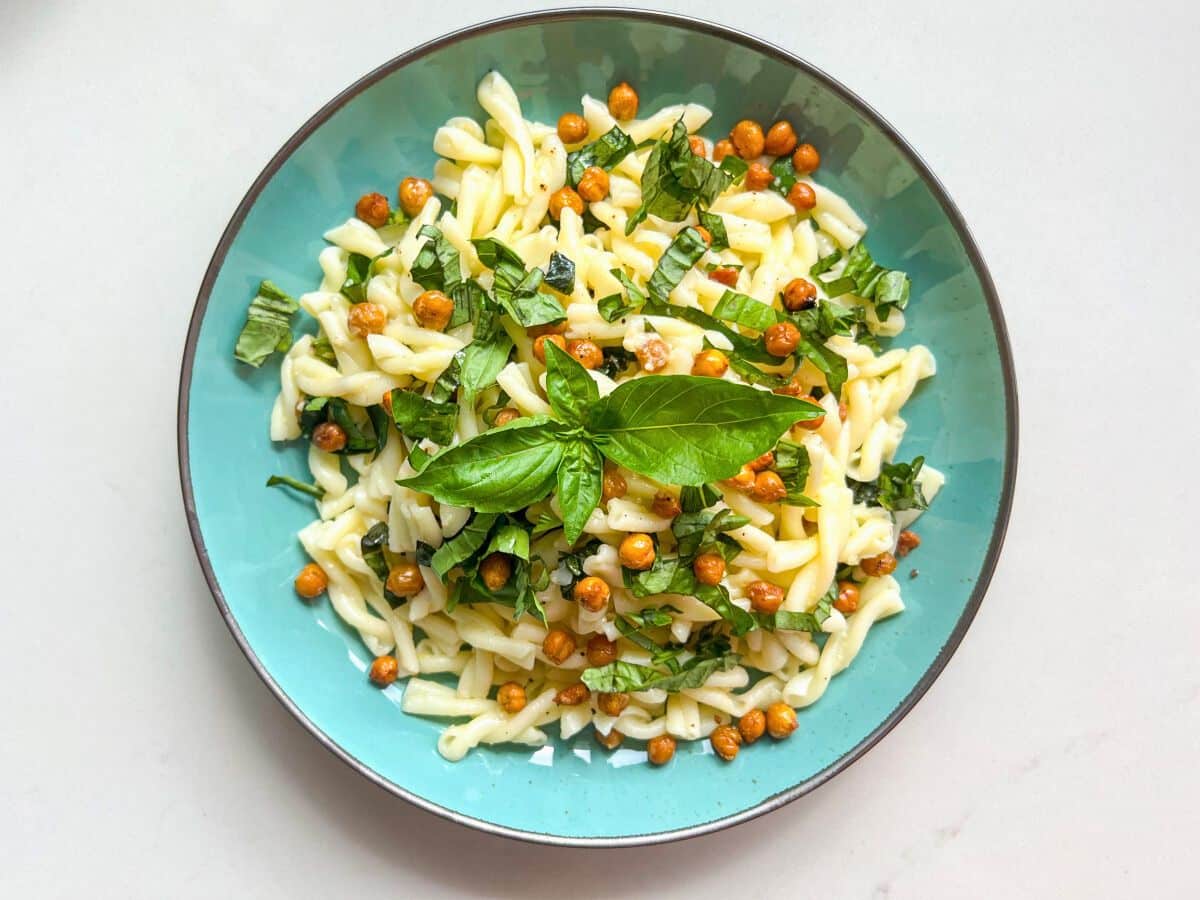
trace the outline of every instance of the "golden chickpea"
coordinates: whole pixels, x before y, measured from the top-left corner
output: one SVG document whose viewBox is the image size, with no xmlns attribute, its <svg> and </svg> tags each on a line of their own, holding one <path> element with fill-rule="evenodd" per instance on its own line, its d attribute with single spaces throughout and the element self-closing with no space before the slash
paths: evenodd
<svg viewBox="0 0 1200 900">
<path fill-rule="evenodd" d="M 294 585 L 297 594 L 306 599 L 315 599 L 327 589 L 328 583 L 327 577 L 319 565 L 315 563 L 307 563 L 295 578 Z"/>
<path fill-rule="evenodd" d="M 767 132 L 764 143 L 764 151 L 768 154 L 774 156 L 785 156 L 792 153 L 797 144 L 797 138 L 791 123 L 785 120 L 781 120 L 774 123 Z"/>
<path fill-rule="evenodd" d="M 756 474 L 754 487 L 750 490 L 751 496 L 760 503 L 772 503 L 779 502 L 787 496 L 787 490 L 779 474 L 773 471 L 763 471 Z"/>
<path fill-rule="evenodd" d="M 647 754 L 648 760 L 652 765 L 659 766 L 667 764 L 673 757 L 676 751 L 676 740 L 669 735 L 664 734 L 651 738 L 647 743 Z"/>
<path fill-rule="evenodd" d="M 596 741 L 607 750 L 615 750 L 622 742 L 625 736 L 620 731 L 613 729 L 607 734 L 602 734 L 598 731 L 594 731 L 594 736 Z"/>
<path fill-rule="evenodd" d="M 636 117 L 639 104 L 639 97 L 634 88 L 626 82 L 622 81 L 611 89 L 608 98 L 608 108 L 611 115 L 618 120 L 628 120 Z"/>
<path fill-rule="evenodd" d="M 714 144 L 712 158 L 715 163 L 719 163 L 727 156 L 732 153 L 736 153 L 733 143 L 728 139 L 721 139 Z"/>
<path fill-rule="evenodd" d="M 603 474 L 601 503 L 608 503 L 611 499 L 624 497 L 627 492 L 627 483 L 623 476 L 614 468 L 610 466 L 606 466 Z"/>
<path fill-rule="evenodd" d="M 771 451 L 767 451 L 747 464 L 750 469 L 756 473 L 764 471 L 774 465 L 775 459 L 775 454 Z"/>
<path fill-rule="evenodd" d="M 563 209 L 569 207 L 578 215 L 582 216 L 584 209 L 584 202 L 580 195 L 572 188 L 567 185 L 552 194 L 549 203 L 549 214 L 556 222 L 560 219 Z"/>
<path fill-rule="evenodd" d="M 358 219 L 375 228 L 379 228 L 385 225 L 390 215 L 390 207 L 387 198 L 380 193 L 374 192 L 363 195 L 356 204 L 355 214 Z"/>
<path fill-rule="evenodd" d="M 823 424 L 826 416 L 823 414 L 813 418 L 796 422 L 794 427 L 810 431 L 818 430 Z M 806 395 L 800 398 L 814 404 L 818 403 L 817 399 L 810 395 Z"/>
<path fill-rule="evenodd" d="M 691 373 L 693 375 L 711 377 L 721 377 L 727 370 L 729 365 L 728 360 L 724 353 L 714 348 L 710 348 L 701 351 L 694 358 Z"/>
<path fill-rule="evenodd" d="M 760 162 L 752 162 L 746 174 L 744 183 L 747 191 L 761 191 L 767 189 L 774 180 L 774 176 L 770 171 L 769 167 Z"/>
<path fill-rule="evenodd" d="M 784 307 L 788 310 L 793 312 L 808 309 L 815 305 L 817 294 L 817 290 L 813 283 L 803 278 L 794 278 L 789 281 L 784 290 L 782 300 Z"/>
<path fill-rule="evenodd" d="M 820 155 L 813 145 L 806 143 L 798 145 L 792 156 L 793 167 L 798 173 L 808 174 L 816 170 L 820 164 Z"/>
<path fill-rule="evenodd" d="M 906 529 L 901 531 L 898 538 L 896 555 L 902 557 L 906 556 L 921 544 L 921 539 L 915 532 Z"/>
<path fill-rule="evenodd" d="M 479 569 L 480 575 L 487 589 L 493 593 L 501 590 L 509 581 L 512 575 L 512 562 L 506 554 L 498 552 L 494 552 L 482 560 Z"/>
<path fill-rule="evenodd" d="M 709 274 L 709 278 L 728 287 L 732 287 L 736 285 L 739 274 L 739 270 L 731 266 L 723 266 L 713 269 Z"/>
<path fill-rule="evenodd" d="M 767 732 L 775 739 L 784 739 L 794 732 L 798 727 L 798 722 L 795 710 L 787 704 L 782 702 L 777 702 L 768 706 L 766 713 Z"/>
<path fill-rule="evenodd" d="M 765 139 L 761 125 L 752 120 L 741 120 L 733 128 L 730 133 L 730 139 L 737 155 L 744 159 L 753 159 L 763 155 Z"/>
<path fill-rule="evenodd" d="M 879 577 L 889 575 L 894 572 L 897 566 L 897 560 L 893 554 L 886 552 L 860 561 L 860 567 L 869 577 Z"/>
<path fill-rule="evenodd" d="M 682 513 L 682 509 L 679 500 L 673 495 L 669 493 L 660 491 L 656 493 L 653 499 L 651 509 L 654 514 L 663 518 L 673 519 Z"/>
<path fill-rule="evenodd" d="M 551 661 L 556 664 L 562 664 L 575 652 L 576 644 L 574 636 L 569 632 L 560 628 L 556 628 L 549 631 L 543 641 L 543 654 Z"/>
<path fill-rule="evenodd" d="M 713 237 L 710 231 L 705 227 L 701 225 L 695 225 L 697 226 L 692 226 L 700 235 L 707 247 L 711 247 L 713 242 Z"/>
<path fill-rule="evenodd" d="M 609 175 L 604 169 L 597 166 L 592 166 L 585 169 L 578 183 L 577 192 L 583 200 L 590 203 L 602 200 L 608 195 L 610 187 L 610 180 Z"/>
<path fill-rule="evenodd" d="M 320 450 L 330 453 L 335 453 L 345 448 L 347 441 L 347 435 L 343 428 L 335 423 L 327 422 L 317 425 L 312 431 L 312 442 Z"/>
<path fill-rule="evenodd" d="M 639 364 L 643 371 L 651 373 L 661 371 L 668 364 L 670 356 L 670 350 L 664 341 L 656 337 L 650 337 L 636 349 L 636 354 Z"/>
<path fill-rule="evenodd" d="M 656 557 L 656 550 L 651 536 L 644 533 L 633 533 L 626 536 L 622 541 L 619 548 L 619 558 L 623 566 L 636 571 L 643 571 L 652 567 Z"/>
<path fill-rule="evenodd" d="M 707 158 L 707 147 L 703 138 L 698 135 L 689 135 L 689 147 L 693 155 L 703 158 Z"/>
<path fill-rule="evenodd" d="M 785 321 L 770 325 L 763 334 L 764 345 L 768 353 L 774 356 L 781 357 L 788 356 L 795 350 L 799 343 L 801 334 L 796 325 L 789 321 Z"/>
<path fill-rule="evenodd" d="M 628 706 L 630 702 L 630 696 L 626 693 L 599 693 L 597 697 L 597 708 L 606 715 L 614 717 L 619 716 Z"/>
<path fill-rule="evenodd" d="M 501 685 L 497 694 L 497 703 L 503 711 L 511 715 L 519 712 L 526 706 L 527 696 L 525 688 L 518 683 L 510 681 Z"/>
<path fill-rule="evenodd" d="M 368 673 L 370 681 L 377 686 L 385 687 L 391 684 L 397 679 L 399 670 L 398 663 L 394 656 L 384 655 L 374 659 Z"/>
<path fill-rule="evenodd" d="M 404 597 L 412 596 L 420 592 L 424 586 L 424 579 L 417 563 L 409 561 L 403 561 L 390 568 L 385 584 L 389 592 L 397 596 Z"/>
<path fill-rule="evenodd" d="M 806 183 L 798 181 L 790 189 L 786 199 L 798 211 L 805 211 L 810 210 L 816 205 L 816 196 L 812 187 Z"/>
<path fill-rule="evenodd" d="M 573 357 L 586 369 L 596 369 L 603 365 L 604 360 L 601 348 L 591 340 L 582 339 L 568 341 L 566 351 Z"/>
<path fill-rule="evenodd" d="M 760 580 L 752 582 L 748 587 L 747 592 L 753 609 L 758 612 L 772 614 L 780 608 L 785 598 L 785 592 L 783 588 L 770 582 Z"/>
<path fill-rule="evenodd" d="M 563 114 L 557 122 L 557 135 L 564 144 L 574 144 L 585 140 L 590 129 L 587 122 L 581 114 L 568 112 Z"/>
<path fill-rule="evenodd" d="M 832 606 L 843 614 L 850 614 L 857 610 L 860 594 L 859 588 L 851 581 L 840 581 L 838 585 L 838 595 Z"/>
<path fill-rule="evenodd" d="M 348 329 L 359 338 L 365 338 L 370 334 L 381 334 L 386 325 L 388 316 L 385 308 L 378 304 L 368 302 L 356 303 L 351 307 L 347 317 Z"/>
<path fill-rule="evenodd" d="M 725 574 L 726 566 L 724 558 L 718 553 L 703 553 L 696 558 L 693 563 L 693 571 L 697 581 L 705 585 L 718 585 Z"/>
<path fill-rule="evenodd" d="M 548 342 L 555 344 L 561 349 L 566 350 L 567 342 L 565 338 L 559 334 L 544 334 L 537 337 L 534 341 L 532 347 L 533 354 L 538 361 L 544 363 L 546 358 L 545 343 Z"/>
<path fill-rule="evenodd" d="M 794 397 L 801 397 L 802 388 L 795 378 L 781 386 L 776 388 L 772 391 L 777 394 Z"/>
<path fill-rule="evenodd" d="M 747 465 L 743 465 L 737 474 L 729 479 L 725 480 L 724 484 L 732 489 L 744 492 L 748 492 L 753 488 L 757 474 Z"/>
<path fill-rule="evenodd" d="M 581 704 L 587 701 L 590 696 L 590 692 L 586 685 L 581 682 L 576 682 L 564 688 L 557 692 L 554 698 L 554 702 L 558 705 L 563 706 L 573 706 Z"/>
<path fill-rule="evenodd" d="M 602 667 L 616 660 L 617 653 L 617 646 L 615 642 L 610 640 L 603 634 L 594 634 L 588 641 L 586 647 L 586 658 L 591 667 Z"/>
<path fill-rule="evenodd" d="M 413 314 L 418 324 L 425 328 L 438 331 L 444 330 L 449 323 L 454 311 L 454 301 L 439 290 L 427 290 L 420 294 L 413 303 Z"/>
<path fill-rule="evenodd" d="M 494 419 L 494 423 L 495 427 L 501 427 L 521 417 L 520 413 L 517 409 L 510 407 L 505 407 L 498 411 Z"/>
<path fill-rule="evenodd" d="M 730 725 L 719 725 L 712 733 L 710 737 L 711 744 L 716 754 L 726 761 L 731 761 L 737 756 L 742 739 L 737 729 Z"/>
<path fill-rule="evenodd" d="M 751 709 L 746 714 L 739 718 L 737 728 L 745 744 L 752 744 L 763 736 L 766 729 L 766 715 L 761 709 Z"/>
<path fill-rule="evenodd" d="M 412 177 L 406 177 L 400 184 L 398 192 L 398 200 L 403 211 L 410 216 L 416 216 L 428 201 L 433 197 L 434 192 L 432 184 L 428 180 Z"/>
<path fill-rule="evenodd" d="M 611 594 L 610 586 L 602 579 L 595 576 L 586 576 L 575 584 L 572 595 L 583 607 L 593 613 L 599 612 L 607 607 Z"/>
</svg>

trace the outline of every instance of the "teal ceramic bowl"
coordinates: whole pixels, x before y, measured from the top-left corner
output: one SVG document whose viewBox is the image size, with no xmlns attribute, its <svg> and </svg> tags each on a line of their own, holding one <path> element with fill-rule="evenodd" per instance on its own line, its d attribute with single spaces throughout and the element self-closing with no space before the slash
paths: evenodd
<svg viewBox="0 0 1200 900">
<path fill-rule="evenodd" d="M 248 659 L 281 702 L 334 754 L 385 789 L 436 814 L 498 834 L 563 845 L 629 845 L 693 836 L 749 819 L 805 794 L 854 762 L 904 716 L 942 670 L 974 616 L 996 563 L 1013 493 L 1017 434 L 1013 369 L 998 300 L 982 259 L 961 217 L 934 176 L 891 126 L 839 83 L 783 50 L 723 27 L 658 13 L 578 9 L 519 16 L 465 29 L 401 55 L 345 90 L 303 125 L 255 180 L 220 241 L 198 295 L 183 360 L 178 423 L 182 486 L 191 533 L 218 608 Z M 407 173 L 431 174 L 433 131 L 451 115 L 480 115 L 475 99 L 476 82 L 493 67 L 513 83 L 527 116 L 552 123 L 585 92 L 602 97 L 618 79 L 636 84 L 645 110 L 693 99 L 716 111 L 704 133 L 716 138 L 743 116 L 769 122 L 784 116 L 822 153 L 821 180 L 846 196 L 869 224 L 874 255 L 910 272 L 915 290 L 901 344 L 924 342 L 935 351 L 940 368 L 906 407 L 905 459 L 920 453 L 949 476 L 947 485 L 920 524 L 924 545 L 904 566 L 919 565 L 920 577 L 903 580 L 907 612 L 876 625 L 859 657 L 816 705 L 800 712 L 801 730 L 789 741 L 760 743 L 727 766 L 703 742 L 683 747 L 666 769 L 650 768 L 639 745 L 603 753 L 588 734 L 539 749 L 477 749 L 457 765 L 443 761 L 434 748 L 440 724 L 401 713 L 402 682 L 380 692 L 362 676 L 370 655 L 327 605 L 297 603 L 290 582 L 305 559 L 293 534 L 314 516 L 310 503 L 262 486 L 270 472 L 308 478 L 304 450 L 268 442 L 269 410 L 279 385 L 276 364 L 253 372 L 233 361 L 232 348 L 259 279 L 270 278 L 294 296 L 311 289 L 321 277 L 316 261 L 325 229 L 344 220 L 361 193 L 394 185 Z"/>
</svg>

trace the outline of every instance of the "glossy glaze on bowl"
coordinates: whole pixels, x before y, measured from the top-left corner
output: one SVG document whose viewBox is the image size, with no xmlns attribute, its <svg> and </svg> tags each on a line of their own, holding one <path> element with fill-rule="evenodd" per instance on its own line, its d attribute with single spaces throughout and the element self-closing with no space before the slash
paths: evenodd
<svg viewBox="0 0 1200 900">
<path fill-rule="evenodd" d="M 897 722 L 940 672 L 974 615 L 995 564 L 1008 515 L 1016 460 L 1016 396 L 1008 345 L 994 288 L 966 227 L 936 180 L 890 126 L 836 82 L 780 49 L 718 26 L 660 14 L 618 10 L 572 10 L 509 18 L 455 33 L 392 60 L 331 101 L 290 140 L 254 183 L 217 248 L 199 295 L 184 356 L 179 413 L 181 477 L 193 540 L 220 610 L 249 659 L 276 695 L 328 748 L 381 786 L 438 814 L 497 833 L 560 844 L 619 845 L 688 837 L 745 820 L 804 794 L 850 764 Z M 938 357 L 939 375 L 923 383 L 904 412 L 909 425 L 901 457 L 923 454 L 949 477 L 946 487 L 920 523 L 923 545 L 900 569 L 906 612 L 876 625 L 857 659 L 815 706 L 800 712 L 801 730 L 786 743 L 760 742 L 728 766 L 714 757 L 705 741 L 684 745 L 663 771 L 646 766 L 640 744 L 605 753 L 588 734 L 541 748 L 483 748 L 452 765 L 435 752 L 440 723 L 400 713 L 401 683 L 379 692 L 362 675 L 371 657 L 323 600 L 311 608 L 296 599 L 290 583 L 305 558 L 293 534 L 314 517 L 311 502 L 262 485 L 271 472 L 308 478 L 303 448 L 273 445 L 266 436 L 269 412 L 278 384 L 277 360 L 255 371 L 234 362 L 231 351 L 255 286 L 267 277 L 295 296 L 316 286 L 322 231 L 351 215 L 355 198 L 369 190 L 393 191 L 401 177 L 433 170 L 432 133 L 451 115 L 483 116 L 475 101 L 475 84 L 493 66 L 511 81 L 529 118 L 552 122 L 585 92 L 604 97 L 611 83 L 627 79 L 640 90 L 643 114 L 665 104 L 695 100 L 716 113 L 703 134 L 716 139 L 738 118 L 786 119 L 823 154 L 819 179 L 844 195 L 871 227 L 867 240 L 877 260 L 911 273 L 914 297 L 899 345 L 926 343 Z M 704 58 L 703 79 L 689 60 Z"/>
</svg>

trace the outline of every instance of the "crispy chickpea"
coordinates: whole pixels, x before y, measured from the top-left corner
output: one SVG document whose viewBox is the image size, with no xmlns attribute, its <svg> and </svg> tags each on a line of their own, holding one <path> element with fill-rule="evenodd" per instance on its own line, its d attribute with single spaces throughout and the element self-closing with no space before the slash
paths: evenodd
<svg viewBox="0 0 1200 900">
<path fill-rule="evenodd" d="M 705 585 L 718 585 L 725 574 L 726 568 L 725 559 L 718 553 L 702 553 L 693 561 L 693 571 L 697 581 Z"/>
<path fill-rule="evenodd" d="M 796 147 L 792 157 L 793 168 L 798 172 L 805 174 L 815 171 L 820 166 L 820 155 L 813 145 L 805 143 Z"/>
<path fill-rule="evenodd" d="M 327 577 L 319 565 L 315 563 L 309 563 L 304 566 L 295 578 L 294 585 L 296 592 L 305 599 L 315 599 L 327 589 L 328 581 Z"/>
<path fill-rule="evenodd" d="M 398 200 L 403 211 L 410 216 L 416 216 L 428 201 L 433 197 L 434 191 L 431 182 L 425 179 L 410 177 L 406 177 L 400 184 L 398 192 Z"/>
<path fill-rule="evenodd" d="M 780 395 L 796 397 L 800 397 L 802 388 L 798 382 L 794 379 L 777 388 L 775 388 L 773 392 Z"/>
<path fill-rule="evenodd" d="M 652 765 L 661 766 L 669 762 L 673 757 L 676 751 L 676 740 L 670 735 L 664 734 L 651 738 L 647 743 L 647 754 L 648 760 Z"/>
<path fill-rule="evenodd" d="M 719 725 L 712 733 L 710 737 L 711 744 L 716 754 L 726 761 L 731 761 L 737 756 L 742 740 L 741 736 L 737 729 L 730 725 Z"/>
<path fill-rule="evenodd" d="M 876 556 L 867 558 L 860 561 L 860 567 L 869 577 L 878 577 L 888 575 L 894 572 L 897 566 L 896 557 L 891 553 L 886 552 Z"/>
<path fill-rule="evenodd" d="M 599 368 L 604 363 L 603 354 L 599 346 L 590 340 L 584 339 L 568 341 L 566 348 L 567 352 L 573 357 L 586 369 L 593 370 Z"/>
<path fill-rule="evenodd" d="M 766 715 L 761 709 L 752 709 L 738 719 L 737 728 L 745 744 L 749 745 L 761 738 L 766 729 Z"/>
<path fill-rule="evenodd" d="M 586 576 L 578 581 L 573 588 L 572 595 L 583 607 L 593 613 L 599 612 L 607 607 L 611 594 L 610 586 L 601 578 L 594 576 Z"/>
<path fill-rule="evenodd" d="M 776 612 L 781 606 L 785 597 L 785 592 L 783 588 L 767 581 L 759 580 L 751 583 L 748 587 L 747 591 L 752 607 L 755 611 L 770 614 Z"/>
<path fill-rule="evenodd" d="M 495 427 L 501 427 L 521 417 L 520 413 L 517 409 L 510 407 L 505 407 L 498 411 L 495 417 L 494 422 Z"/>
<path fill-rule="evenodd" d="M 797 277 L 789 281 L 784 290 L 782 299 L 784 307 L 788 310 L 793 312 L 808 309 L 815 305 L 817 294 L 817 290 L 814 284 L 806 279 Z"/>
<path fill-rule="evenodd" d="M 775 454 L 771 451 L 767 451 L 747 464 L 751 470 L 757 473 L 764 471 L 774 465 L 775 459 Z"/>
<path fill-rule="evenodd" d="M 590 666 L 601 667 L 616 660 L 616 643 L 610 640 L 604 634 L 594 634 L 588 641 L 586 647 L 586 657 Z"/>
<path fill-rule="evenodd" d="M 612 499 L 625 497 L 627 490 L 627 483 L 623 476 L 613 467 L 605 466 L 602 483 L 602 503 L 606 503 Z"/>
<path fill-rule="evenodd" d="M 414 302 L 412 308 L 414 316 L 418 324 L 425 328 L 438 331 L 444 330 L 449 323 L 454 311 L 454 302 L 442 292 L 437 290 L 427 290 L 420 294 Z"/>
<path fill-rule="evenodd" d="M 750 493 L 753 498 L 762 503 L 775 503 L 787 496 L 787 490 L 779 474 L 770 470 L 757 472 L 754 485 Z"/>
<path fill-rule="evenodd" d="M 608 98 L 608 108 L 611 115 L 618 120 L 626 120 L 634 118 L 637 114 L 639 103 L 639 98 L 637 92 L 628 82 L 622 81 L 611 89 Z"/>
<path fill-rule="evenodd" d="M 500 552 L 494 552 L 482 560 L 479 569 L 480 575 L 485 585 L 489 591 L 496 592 L 504 588 L 512 576 L 512 563 L 508 555 Z"/>
<path fill-rule="evenodd" d="M 673 519 L 682 513 L 682 509 L 679 500 L 673 495 L 669 493 L 660 491 L 656 493 L 653 499 L 651 509 L 654 514 L 663 518 Z"/>
<path fill-rule="evenodd" d="M 386 325 L 388 316 L 385 308 L 381 305 L 369 302 L 356 303 L 351 307 L 347 317 L 348 329 L 359 338 L 365 338 L 370 334 L 381 334 Z"/>
<path fill-rule="evenodd" d="M 906 529 L 901 531 L 898 538 L 896 555 L 902 557 L 906 556 L 921 544 L 921 539 L 915 532 Z"/>
<path fill-rule="evenodd" d="M 791 187 L 786 198 L 791 205 L 798 211 L 805 211 L 810 210 L 816 205 L 816 196 L 812 187 L 806 183 L 798 181 Z"/>
<path fill-rule="evenodd" d="M 587 122 L 581 114 L 568 112 L 563 114 L 557 122 L 557 135 L 564 144 L 573 144 L 581 142 L 587 137 L 589 129 Z"/>
<path fill-rule="evenodd" d="M 537 337 L 534 341 L 532 347 L 533 353 L 536 359 L 540 362 L 545 363 L 546 356 L 545 343 L 548 342 L 555 344 L 561 349 L 566 350 L 567 342 L 563 336 L 559 334 L 544 334 Z"/>
<path fill-rule="evenodd" d="M 555 664 L 562 664 L 575 652 L 576 644 L 574 636 L 564 629 L 556 628 L 549 631 L 543 641 L 542 649 L 545 656 Z"/>
<path fill-rule="evenodd" d="M 703 138 L 694 134 L 689 136 L 689 147 L 693 155 L 703 158 L 707 158 L 707 146 Z"/>
<path fill-rule="evenodd" d="M 732 153 L 736 153 L 733 143 L 729 139 L 725 138 L 718 141 L 714 144 L 712 156 L 713 161 L 717 163 L 721 162 L 725 157 Z"/>
<path fill-rule="evenodd" d="M 713 237 L 710 231 L 705 227 L 701 225 L 695 225 L 697 226 L 692 226 L 700 235 L 707 247 L 711 247 L 713 242 Z"/>
<path fill-rule="evenodd" d="M 710 348 L 701 351 L 694 358 L 691 373 L 693 375 L 711 377 L 720 377 L 727 371 L 729 363 L 724 353 L 714 348 Z"/>
<path fill-rule="evenodd" d="M 392 655 L 383 655 L 374 659 L 368 673 L 370 681 L 377 686 L 385 687 L 391 684 L 397 679 L 399 669 L 397 660 Z"/>
<path fill-rule="evenodd" d="M 660 371 L 667 366 L 670 356 L 670 351 L 666 343 L 658 337 L 650 337 L 637 348 L 636 354 L 639 364 L 643 371 L 652 373 Z"/>
<path fill-rule="evenodd" d="M 419 567 L 415 562 L 407 561 L 402 561 L 390 569 L 385 583 L 388 591 L 397 596 L 404 597 L 412 596 L 420 592 L 424 586 L 424 580 Z"/>
<path fill-rule="evenodd" d="M 501 685 L 497 694 L 497 701 L 502 710 L 511 715 L 519 712 L 526 706 L 527 698 L 525 688 L 518 683 L 510 681 Z"/>
<path fill-rule="evenodd" d="M 844 614 L 849 614 L 857 611 L 860 594 L 859 588 L 851 581 L 839 581 L 838 586 L 838 593 L 833 605 L 835 609 Z"/>
<path fill-rule="evenodd" d="M 564 688 L 557 692 L 554 698 L 554 702 L 558 705 L 563 706 L 573 706 L 581 704 L 587 701 L 590 696 L 590 692 L 586 685 L 581 682 L 576 682 Z"/>
<path fill-rule="evenodd" d="M 728 287 L 735 286 L 739 276 L 739 270 L 732 266 L 722 266 L 713 269 L 709 274 L 709 278 Z"/>
<path fill-rule="evenodd" d="M 347 442 L 347 435 L 343 428 L 335 423 L 327 422 L 317 425 L 312 431 L 312 443 L 324 452 L 335 453 L 343 449 Z"/>
<path fill-rule="evenodd" d="M 774 176 L 770 171 L 769 167 L 759 162 L 751 163 L 745 176 L 744 184 L 748 191 L 761 191 L 767 189 L 774 180 Z"/>
<path fill-rule="evenodd" d="M 625 736 L 620 731 L 613 729 L 607 734 L 602 734 L 598 731 L 594 731 L 594 736 L 597 743 L 608 750 L 615 750 L 622 742 Z"/>
<path fill-rule="evenodd" d="M 724 482 L 728 487 L 742 492 L 746 492 L 752 489 L 755 483 L 756 473 L 747 465 L 743 465 L 737 474 Z"/>
<path fill-rule="evenodd" d="M 577 187 L 577 192 L 584 201 L 595 202 L 602 200 L 608 195 L 610 187 L 610 180 L 609 175 L 603 168 L 596 166 L 590 166 L 584 170 Z"/>
<path fill-rule="evenodd" d="M 769 705 L 766 711 L 766 719 L 767 731 L 771 737 L 777 739 L 784 739 L 794 732 L 798 727 L 798 722 L 795 710 L 787 704 L 782 702 L 777 702 Z"/>
<path fill-rule="evenodd" d="M 763 155 L 765 139 L 761 125 L 753 120 L 744 119 L 738 122 L 730 132 L 730 139 L 738 156 L 744 159 L 753 159 Z"/>
<path fill-rule="evenodd" d="M 656 557 L 656 551 L 652 538 L 646 533 L 633 533 L 626 536 L 622 541 L 619 548 L 619 558 L 623 566 L 636 571 L 643 571 L 652 567 Z"/>
<path fill-rule="evenodd" d="M 567 185 L 552 194 L 549 203 L 549 214 L 556 222 L 560 219 L 563 209 L 569 207 L 578 215 L 582 216 L 584 209 L 584 201 L 574 189 Z"/>
<path fill-rule="evenodd" d="M 810 431 L 818 430 L 823 424 L 826 416 L 823 414 L 813 418 L 796 422 L 793 427 L 799 428 Z M 809 395 L 805 395 L 800 399 L 819 405 L 817 399 Z"/>
<path fill-rule="evenodd" d="M 376 192 L 371 192 L 363 195 L 356 203 L 355 214 L 358 219 L 375 228 L 380 228 L 386 224 L 390 214 L 389 202 L 385 196 Z"/>
<path fill-rule="evenodd" d="M 792 153 L 797 144 L 797 138 L 791 123 L 785 120 L 781 120 L 774 123 L 766 133 L 764 144 L 764 152 L 773 156 L 785 156 Z"/>
<path fill-rule="evenodd" d="M 783 357 L 790 355 L 798 346 L 801 335 L 796 325 L 789 321 L 785 321 L 770 325 L 763 334 L 764 345 L 768 353 L 774 356 Z"/>
<path fill-rule="evenodd" d="M 599 693 L 597 697 L 597 708 L 606 715 L 614 717 L 619 716 L 630 703 L 630 694 L 618 692 L 619 693 Z"/>
</svg>

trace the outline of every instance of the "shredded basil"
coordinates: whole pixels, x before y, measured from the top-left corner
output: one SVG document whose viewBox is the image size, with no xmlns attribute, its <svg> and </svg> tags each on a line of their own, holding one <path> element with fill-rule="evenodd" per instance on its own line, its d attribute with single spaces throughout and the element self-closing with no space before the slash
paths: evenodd
<svg viewBox="0 0 1200 900">
<path fill-rule="evenodd" d="M 555 250 L 551 255 L 545 274 L 545 282 L 551 287 L 564 294 L 571 294 L 574 289 L 576 268 L 574 262 L 568 257 Z"/>
<path fill-rule="evenodd" d="M 698 215 L 700 224 L 708 230 L 712 237 L 711 250 L 718 251 L 728 248 L 729 244 L 728 236 L 722 215 L 701 210 Z"/>
<path fill-rule="evenodd" d="M 634 692 L 656 689 L 672 692 L 702 687 L 716 671 L 727 671 L 737 665 L 741 658 L 736 654 L 730 653 L 722 656 L 707 658 L 695 657 L 682 665 L 678 672 L 664 673 L 654 668 L 618 660 L 605 666 L 585 669 L 580 678 L 591 690 L 599 692 Z"/>
<path fill-rule="evenodd" d="M 292 344 L 291 325 L 292 317 L 299 308 L 298 303 L 268 280 L 262 280 L 248 308 L 246 321 L 236 342 L 234 353 L 236 359 L 257 368 L 276 351 L 285 352 Z"/>
<path fill-rule="evenodd" d="M 651 296 L 665 302 L 671 292 L 680 282 L 684 276 L 704 254 L 707 250 L 707 246 L 702 236 L 696 229 L 689 226 L 679 232 L 664 251 L 647 285 L 647 290 Z"/>
<path fill-rule="evenodd" d="M 567 175 L 569 183 L 572 187 L 577 186 L 585 170 L 590 167 L 597 166 L 609 171 L 618 164 L 630 153 L 636 149 L 632 139 L 615 124 L 611 129 L 596 140 L 568 154 L 567 159 Z"/>
<path fill-rule="evenodd" d="M 774 468 L 783 482 L 787 492 L 784 502 L 790 505 L 808 507 L 820 506 L 817 502 L 803 493 L 811 467 L 811 463 L 807 447 L 785 439 L 779 441 L 774 452 L 775 457 Z"/>
<path fill-rule="evenodd" d="M 928 502 L 923 493 L 918 477 L 924 465 L 924 456 L 917 456 L 909 463 L 884 463 L 878 478 L 870 483 L 847 479 L 854 492 L 854 500 L 869 506 L 879 506 L 894 512 L 913 509 L 923 510 L 928 508 Z"/>
<path fill-rule="evenodd" d="M 452 441 L 459 411 L 457 405 L 447 402 L 435 402 L 408 391 L 396 389 L 391 392 L 393 421 L 400 432 L 410 438 L 427 438 L 440 445 L 447 445 Z"/>
<path fill-rule="evenodd" d="M 733 182 L 733 176 L 726 170 L 720 169 L 704 158 L 692 153 L 686 128 L 681 117 L 675 124 L 669 137 L 655 142 L 641 179 L 642 203 L 628 220 L 625 231 L 628 235 L 650 214 L 669 221 L 682 221 L 696 205 L 707 207 Z"/>
<path fill-rule="evenodd" d="M 345 399 L 332 397 L 315 397 L 309 399 L 301 409 L 300 418 L 301 434 L 310 438 L 314 429 L 323 422 L 330 422 L 339 426 L 346 434 L 346 445 L 336 453 L 340 455 L 356 454 L 381 449 L 387 440 L 386 428 L 382 429 L 382 434 L 376 432 L 376 419 L 371 418 L 370 411 L 355 413 Z"/>
<path fill-rule="evenodd" d="M 760 332 L 779 322 L 784 321 L 783 315 L 768 304 L 762 302 L 753 297 L 726 289 L 713 310 L 714 317 Z"/>
<path fill-rule="evenodd" d="M 464 273 L 458 252 L 437 227 L 430 225 L 424 225 L 418 235 L 428 238 L 412 265 L 410 274 L 415 281 L 427 290 L 438 289 L 450 294 L 464 281 Z"/>
</svg>

